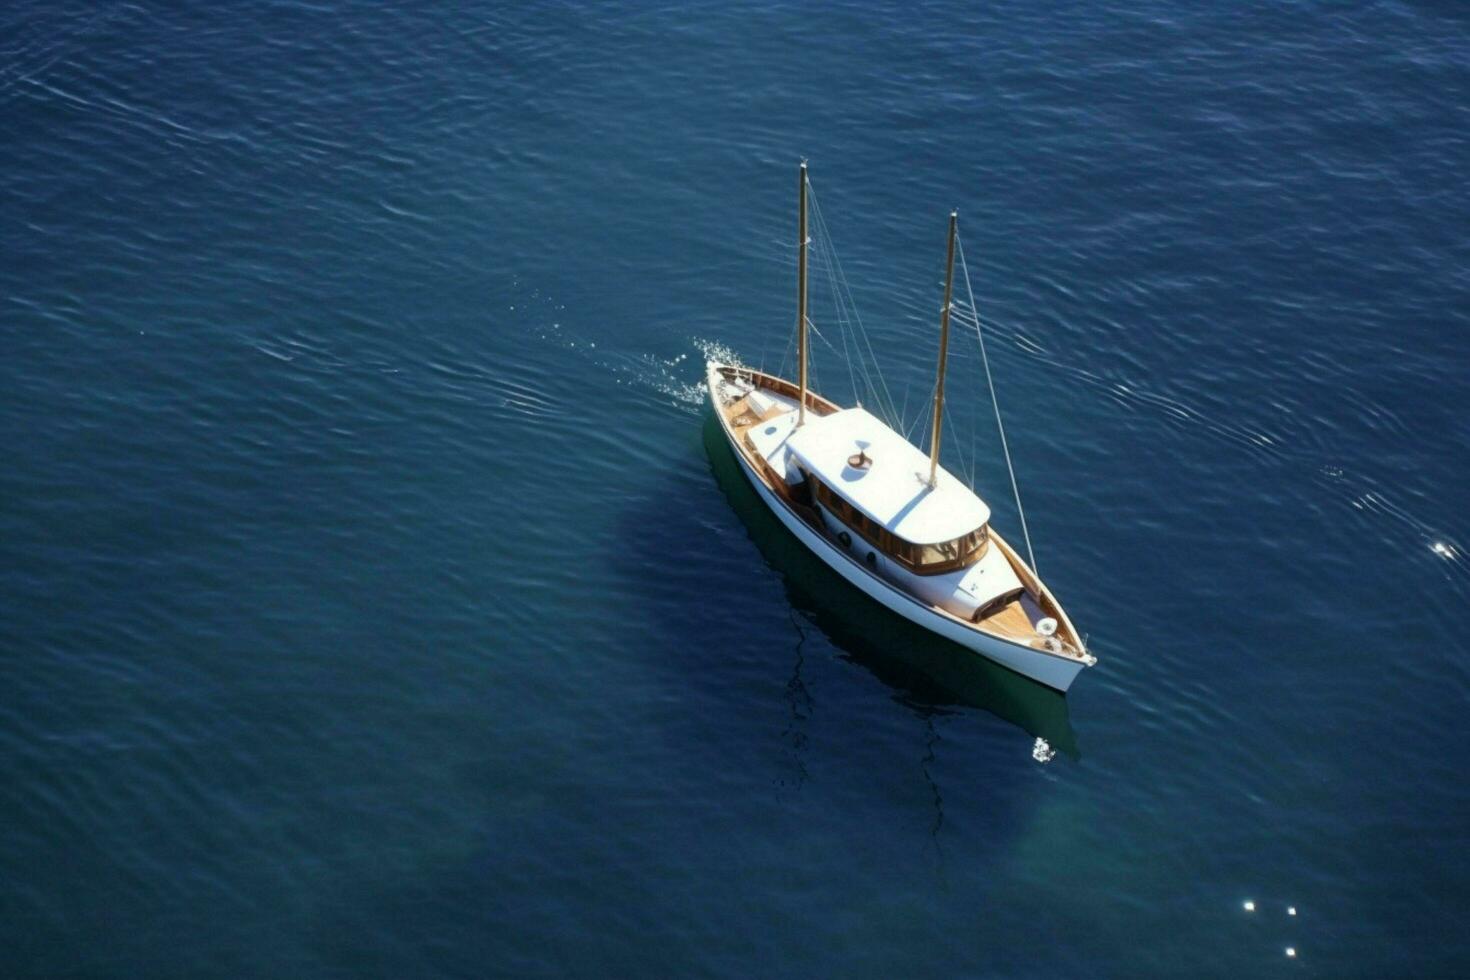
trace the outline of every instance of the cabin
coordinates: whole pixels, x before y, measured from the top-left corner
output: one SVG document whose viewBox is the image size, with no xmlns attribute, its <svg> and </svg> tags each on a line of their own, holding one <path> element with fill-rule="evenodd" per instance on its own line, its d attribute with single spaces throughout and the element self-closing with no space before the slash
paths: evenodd
<svg viewBox="0 0 1470 980">
<path fill-rule="evenodd" d="M 769 423 L 785 449 L 786 481 L 803 480 L 828 529 L 860 560 L 937 605 L 967 619 L 1015 599 L 1025 590 L 1004 555 L 989 547 L 990 509 L 972 490 L 943 468 L 937 468 L 933 485 L 928 482 L 929 458 L 866 410 L 858 406 L 810 419 L 801 428 L 789 427 L 786 416 Z"/>
</svg>

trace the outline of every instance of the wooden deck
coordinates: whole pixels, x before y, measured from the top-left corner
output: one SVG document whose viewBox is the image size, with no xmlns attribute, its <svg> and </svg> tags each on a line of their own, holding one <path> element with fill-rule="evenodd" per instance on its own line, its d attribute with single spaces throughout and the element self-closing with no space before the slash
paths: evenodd
<svg viewBox="0 0 1470 980">
<path fill-rule="evenodd" d="M 1040 638 L 1027 615 L 1019 599 L 1008 603 L 989 615 L 979 620 L 977 624 L 981 629 L 1017 640 L 1028 641 Z"/>
</svg>

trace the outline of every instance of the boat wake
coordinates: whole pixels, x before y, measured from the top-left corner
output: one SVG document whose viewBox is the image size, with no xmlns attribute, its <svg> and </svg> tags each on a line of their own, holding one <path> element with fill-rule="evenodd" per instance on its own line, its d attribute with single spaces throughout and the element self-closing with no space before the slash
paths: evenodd
<svg viewBox="0 0 1470 980">
<path fill-rule="evenodd" d="M 615 384 L 648 395 L 662 405 L 673 409 L 686 416 L 698 416 L 702 410 L 705 394 L 702 372 L 704 363 L 710 359 L 735 364 L 742 363 L 737 354 L 718 341 L 692 338 L 692 350 L 667 357 L 648 352 L 617 351 L 602 347 L 595 341 L 577 334 L 558 320 L 536 328 L 536 336 L 541 340 L 584 358 L 603 373 L 612 375 Z"/>
</svg>

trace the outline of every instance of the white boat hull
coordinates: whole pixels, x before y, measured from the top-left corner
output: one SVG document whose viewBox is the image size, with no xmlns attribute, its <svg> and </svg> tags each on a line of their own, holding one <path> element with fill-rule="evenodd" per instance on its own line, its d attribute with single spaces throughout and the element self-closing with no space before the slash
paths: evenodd
<svg viewBox="0 0 1470 980">
<path fill-rule="evenodd" d="M 875 575 L 812 527 L 769 489 L 745 455 L 733 442 L 729 426 L 720 418 L 722 431 L 746 478 L 769 509 L 804 545 L 851 584 L 890 610 L 924 628 L 1025 676 L 1064 693 L 1087 663 L 1076 659 L 1055 655 L 996 637 L 920 602 Z"/>
</svg>

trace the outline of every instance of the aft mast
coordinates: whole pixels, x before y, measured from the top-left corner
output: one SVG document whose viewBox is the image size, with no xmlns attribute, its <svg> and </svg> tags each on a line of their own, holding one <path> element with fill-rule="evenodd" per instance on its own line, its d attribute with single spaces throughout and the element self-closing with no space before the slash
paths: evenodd
<svg viewBox="0 0 1470 980">
<path fill-rule="evenodd" d="M 943 305 L 941 313 L 941 328 L 930 454 L 930 473 L 928 485 L 931 489 L 936 486 L 938 464 L 940 451 L 946 363 L 951 306 L 957 225 L 957 212 L 952 211 L 950 216 L 946 268 L 946 280 Z"/>
</svg>

